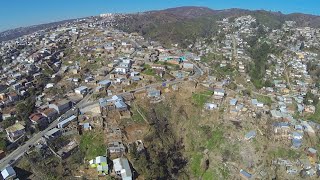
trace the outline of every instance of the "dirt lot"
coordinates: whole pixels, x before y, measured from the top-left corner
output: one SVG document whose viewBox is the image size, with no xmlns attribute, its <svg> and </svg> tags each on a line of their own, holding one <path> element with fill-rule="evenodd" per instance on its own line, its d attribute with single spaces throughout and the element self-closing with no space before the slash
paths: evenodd
<svg viewBox="0 0 320 180">
<path fill-rule="evenodd" d="M 134 124 L 127 126 L 124 130 L 127 138 L 127 142 L 130 143 L 135 142 L 137 140 L 143 140 L 143 139 L 145 135 L 148 131 L 148 125 Z"/>
</svg>

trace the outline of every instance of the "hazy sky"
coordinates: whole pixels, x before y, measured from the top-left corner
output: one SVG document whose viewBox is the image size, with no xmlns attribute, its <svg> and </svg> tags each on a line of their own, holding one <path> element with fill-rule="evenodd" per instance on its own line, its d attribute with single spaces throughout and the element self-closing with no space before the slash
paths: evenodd
<svg viewBox="0 0 320 180">
<path fill-rule="evenodd" d="M 300 12 L 304 13 L 320 15 L 320 0 L 1 0 L 0 5 L 0 31 L 18 27 L 57 21 L 60 20 L 96 15 L 108 12 L 134 12 L 161 9 L 180 6 L 205 6 L 214 9 L 239 8 L 250 9 L 256 10 L 257 9 L 262 9 L 276 11 L 280 11 L 284 13 Z"/>
</svg>

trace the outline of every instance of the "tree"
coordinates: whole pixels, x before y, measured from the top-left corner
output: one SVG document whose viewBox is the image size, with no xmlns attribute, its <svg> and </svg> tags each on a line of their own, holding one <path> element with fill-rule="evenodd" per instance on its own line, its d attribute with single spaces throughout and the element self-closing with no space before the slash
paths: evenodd
<svg viewBox="0 0 320 180">
<path fill-rule="evenodd" d="M 262 79 L 264 78 L 267 67 L 268 54 L 274 52 L 274 48 L 269 45 L 268 43 L 264 42 L 264 43 L 256 45 L 251 49 L 250 48 L 249 52 L 253 60 L 253 62 L 250 67 L 249 72 L 252 81 L 256 88 L 260 89 L 261 88 L 264 86 L 264 82 Z"/>
<path fill-rule="evenodd" d="M 266 35 L 266 31 L 265 31 L 263 26 L 261 25 L 259 25 L 257 31 L 257 35 L 258 37 L 262 37 Z"/>
<path fill-rule="evenodd" d="M 264 83 L 264 86 L 267 87 L 272 87 L 273 85 L 271 81 L 270 80 L 266 80 Z"/>
<path fill-rule="evenodd" d="M 309 105 L 311 104 L 309 101 L 312 100 L 312 104 L 314 105 L 317 105 L 319 101 L 319 99 L 316 95 L 312 94 L 310 90 L 306 93 L 306 94 L 303 101 L 304 104 Z"/>
<path fill-rule="evenodd" d="M 139 152 L 138 154 L 136 143 L 133 143 L 131 147 L 130 145 L 130 153 L 131 157 L 135 159 L 139 159 Z"/>
<path fill-rule="evenodd" d="M 20 103 L 16 105 L 17 115 L 17 117 L 19 120 L 28 121 L 28 117 L 30 116 L 34 109 L 35 103 L 35 102 L 34 98 L 30 97 L 28 97 L 25 101 L 21 102 Z"/>
<path fill-rule="evenodd" d="M 7 144 L 5 139 L 1 138 L 0 139 L 0 150 L 6 150 L 6 148 Z"/>
<path fill-rule="evenodd" d="M 4 129 L 8 127 L 13 125 L 14 123 L 15 125 L 16 118 L 15 117 L 11 117 L 9 118 L 8 118 L 2 122 L 2 126 Z"/>
</svg>

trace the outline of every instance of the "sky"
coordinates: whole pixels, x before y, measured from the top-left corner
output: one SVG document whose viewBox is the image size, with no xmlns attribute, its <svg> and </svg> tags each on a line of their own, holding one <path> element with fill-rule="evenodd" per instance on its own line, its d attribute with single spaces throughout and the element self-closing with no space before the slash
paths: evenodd
<svg viewBox="0 0 320 180">
<path fill-rule="evenodd" d="M 9 29 L 26 26 L 57 21 L 61 20 L 98 15 L 102 13 L 129 13 L 163 9 L 181 6 L 203 6 L 215 9 L 242 8 L 243 9 L 258 10 L 265 9 L 263 10 L 280 11 L 283 13 L 290 13 L 297 12 L 311 14 L 320 15 L 320 0 L 1 0 L 0 5 L 0 32 Z"/>
</svg>

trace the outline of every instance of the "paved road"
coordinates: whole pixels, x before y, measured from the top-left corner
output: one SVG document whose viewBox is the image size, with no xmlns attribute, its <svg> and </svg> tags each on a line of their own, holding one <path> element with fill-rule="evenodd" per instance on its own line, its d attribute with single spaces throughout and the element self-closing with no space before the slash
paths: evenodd
<svg viewBox="0 0 320 180">
<path fill-rule="evenodd" d="M 4 158 L 0 160 L 0 170 L 4 169 L 10 162 L 11 164 L 20 158 L 29 148 L 29 146 L 36 144 L 48 131 L 57 126 L 58 122 L 59 124 L 59 118 L 54 121 L 44 130 L 36 134 L 22 145 L 15 150 Z M 74 106 L 77 108 L 82 104 L 88 100 L 91 96 L 93 94 L 89 94 L 86 96 L 77 104 Z M 61 118 L 62 119 L 70 116 L 75 113 L 72 109 L 60 116 Z"/>
</svg>

